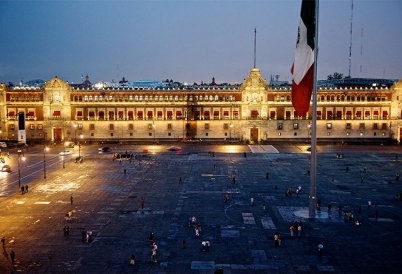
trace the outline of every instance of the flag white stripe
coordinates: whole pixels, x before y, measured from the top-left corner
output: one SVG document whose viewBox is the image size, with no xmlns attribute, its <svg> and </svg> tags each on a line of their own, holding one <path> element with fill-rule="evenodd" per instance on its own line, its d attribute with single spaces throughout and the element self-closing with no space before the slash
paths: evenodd
<svg viewBox="0 0 402 274">
<path fill-rule="evenodd" d="M 293 78 L 294 82 L 298 85 L 303 79 L 309 69 L 314 62 L 314 52 L 311 47 L 307 43 L 307 29 L 302 19 L 300 21 L 299 30 L 300 34 L 299 35 L 299 39 L 298 43 L 296 47 L 295 59 L 293 73 Z"/>
</svg>

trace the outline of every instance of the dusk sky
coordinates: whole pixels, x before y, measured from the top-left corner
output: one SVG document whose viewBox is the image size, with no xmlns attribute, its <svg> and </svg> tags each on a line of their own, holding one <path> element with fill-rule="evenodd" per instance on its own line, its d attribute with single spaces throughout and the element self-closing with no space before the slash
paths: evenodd
<svg viewBox="0 0 402 274">
<path fill-rule="evenodd" d="M 271 75 L 279 75 L 279 80 L 291 80 L 290 69 L 294 59 L 297 34 L 300 17 L 301 0 L 125 0 L 100 1 L 95 0 L 77 1 L 58 0 L 46 1 L 4 1 L 0 2 L 0 82 L 12 82 L 16 84 L 35 79 L 48 80 L 55 76 L 71 83 L 80 83 L 82 76 L 88 75 L 92 83 L 99 81 L 119 81 L 123 76 L 129 81 L 145 79 L 161 81 L 167 79 L 189 83 L 211 82 L 213 76 L 217 83 L 228 82 L 241 82 L 248 76 L 254 61 L 254 28 L 257 28 L 257 56 L 256 67 L 260 69 L 262 76 L 269 81 Z M 351 77 L 402 79 L 402 0 L 354 0 Z M 318 73 L 318 79 L 326 79 L 328 75 L 338 72 L 348 76 L 351 11 L 351 0 L 321 0 L 320 5 Z"/>
</svg>

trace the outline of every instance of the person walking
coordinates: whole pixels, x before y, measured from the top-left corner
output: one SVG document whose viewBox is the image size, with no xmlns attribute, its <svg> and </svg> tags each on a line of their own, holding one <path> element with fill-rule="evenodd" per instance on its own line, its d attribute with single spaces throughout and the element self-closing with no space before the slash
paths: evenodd
<svg viewBox="0 0 402 274">
<path fill-rule="evenodd" d="M 152 255 L 151 256 L 154 263 L 156 263 L 157 262 L 156 255 L 157 254 L 155 249 L 152 250 Z"/>
<path fill-rule="evenodd" d="M 300 237 L 301 233 L 301 226 L 299 223 L 298 230 L 298 237 Z"/>
<path fill-rule="evenodd" d="M 182 183 L 182 177 L 179 177 L 179 183 Z"/>
<path fill-rule="evenodd" d="M 130 261 L 130 265 L 134 265 L 135 263 L 135 254 L 131 254 Z"/>
<path fill-rule="evenodd" d="M 254 198 L 251 198 L 250 200 L 251 206 L 254 206 Z"/>
<path fill-rule="evenodd" d="M 289 229 L 290 229 L 290 234 L 292 238 L 294 235 L 294 226 L 291 225 Z"/>
<path fill-rule="evenodd" d="M 142 198 L 140 202 L 141 204 L 141 209 L 145 208 L 144 207 L 144 204 L 145 202 L 143 198 Z"/>
<path fill-rule="evenodd" d="M 186 249 L 186 239 L 183 239 L 182 243 L 183 245 L 183 249 Z"/>
<path fill-rule="evenodd" d="M 378 220 L 378 209 L 376 209 L 375 214 L 375 218 L 377 222 Z"/>
<path fill-rule="evenodd" d="M 331 213 L 332 205 L 330 202 L 328 205 L 328 213 Z"/>
<path fill-rule="evenodd" d="M 369 199 L 368 204 L 368 209 L 371 209 L 371 201 Z"/>
<path fill-rule="evenodd" d="M 362 211 L 362 207 L 361 203 L 359 203 L 358 212 L 361 213 Z"/>
<path fill-rule="evenodd" d="M 70 199 L 71 206 L 73 203 L 73 196 L 71 194 Z"/>
<path fill-rule="evenodd" d="M 11 260 L 12 261 L 12 265 L 16 264 L 15 263 L 15 252 L 12 250 L 10 254 Z"/>
<path fill-rule="evenodd" d="M 25 192 L 29 193 L 28 192 L 28 185 L 26 185 L 25 188 Z"/>
<path fill-rule="evenodd" d="M 4 235 L 3 238 L 1 240 L 3 248 L 5 247 L 5 242 L 6 240 Z"/>
</svg>

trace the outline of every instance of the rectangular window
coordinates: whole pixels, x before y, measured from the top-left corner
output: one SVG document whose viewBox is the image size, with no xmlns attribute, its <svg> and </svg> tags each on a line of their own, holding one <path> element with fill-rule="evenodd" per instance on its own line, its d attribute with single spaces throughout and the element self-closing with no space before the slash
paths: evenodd
<svg viewBox="0 0 402 274">
<path fill-rule="evenodd" d="M 110 133 L 110 136 L 113 137 L 113 133 Z"/>
<path fill-rule="evenodd" d="M 209 123 L 205 123 L 205 127 L 203 127 L 207 130 L 209 130 L 210 126 L 209 128 Z"/>
<path fill-rule="evenodd" d="M 43 129 L 43 125 L 42 124 L 38 124 L 40 125 L 37 125 L 37 128 L 38 130 L 42 130 Z"/>
<path fill-rule="evenodd" d="M 373 123 L 373 129 L 376 130 L 378 129 L 378 124 L 377 123 Z"/>
<path fill-rule="evenodd" d="M 172 124 L 170 123 L 167 124 L 167 129 L 170 130 L 172 130 Z"/>
<path fill-rule="evenodd" d="M 35 125 L 34 124 L 30 124 L 30 126 L 29 124 L 30 130 L 35 130 Z"/>
<path fill-rule="evenodd" d="M 109 124 L 109 130 L 114 130 L 114 124 Z"/>
<path fill-rule="evenodd" d="M 228 130 L 229 128 L 229 124 L 228 123 L 224 123 L 224 130 Z"/>
<path fill-rule="evenodd" d="M 153 128 L 153 124 L 149 123 L 148 125 L 148 129 L 152 129 Z"/>
<path fill-rule="evenodd" d="M 387 129 L 387 123 L 382 123 L 382 128 L 383 130 Z"/>
<path fill-rule="evenodd" d="M 332 129 L 332 123 L 327 123 L 327 129 Z"/>
<path fill-rule="evenodd" d="M 283 124 L 282 123 L 278 123 L 277 125 L 277 129 L 280 130 L 284 129 L 283 128 Z"/>
<path fill-rule="evenodd" d="M 95 130 L 95 124 L 90 124 L 89 127 L 90 130 Z"/>
<path fill-rule="evenodd" d="M 351 123 L 346 123 L 346 129 L 351 129 Z"/>
<path fill-rule="evenodd" d="M 359 129 L 365 129 L 365 123 L 360 123 L 359 125 Z"/>
<path fill-rule="evenodd" d="M 77 126 L 78 129 L 81 130 L 83 129 L 83 124 L 82 123 L 78 123 Z"/>
<path fill-rule="evenodd" d="M 15 130 L 15 125 L 14 124 L 10 124 L 10 130 Z"/>
<path fill-rule="evenodd" d="M 128 126 L 128 130 L 134 130 L 134 128 L 133 124 L 129 124 Z"/>
<path fill-rule="evenodd" d="M 293 123 L 293 129 L 295 129 L 295 130 L 299 128 L 299 124 L 297 123 Z"/>
</svg>

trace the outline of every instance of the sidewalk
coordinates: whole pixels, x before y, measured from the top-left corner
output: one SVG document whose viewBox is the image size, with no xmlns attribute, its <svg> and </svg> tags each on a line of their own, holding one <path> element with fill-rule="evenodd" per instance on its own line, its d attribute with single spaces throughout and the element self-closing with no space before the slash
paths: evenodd
<svg viewBox="0 0 402 274">
<path fill-rule="evenodd" d="M 321 217 L 311 221 L 303 217 L 308 209 L 309 176 L 305 173 L 309 167 L 309 154 L 246 154 L 233 154 L 215 153 L 213 158 L 206 153 L 184 155 L 151 155 L 141 158 L 141 162 L 112 161 L 108 154 L 86 159 L 82 165 L 68 164 L 64 170 L 60 170 L 30 185 L 29 193 L 23 195 L 17 194 L 0 201 L 0 237 L 6 236 L 6 245 L 1 256 L 0 273 L 43 273 L 214 273 L 215 269 L 222 268 L 225 273 L 316 273 L 321 272 L 344 273 L 399 273 L 402 241 L 400 230 L 402 226 L 402 202 L 395 199 L 395 193 L 402 191 L 401 182 L 389 183 L 401 169 L 402 161 L 397 161 L 388 154 L 356 154 L 340 159 L 328 154 L 319 154 L 317 161 L 317 198 L 322 200 Z M 338 215 L 338 204 L 343 205 L 343 210 L 353 211 L 354 217 L 363 223 L 359 226 L 344 222 L 343 216 Z M 151 261 L 151 248 L 148 238 L 151 232 L 155 234 L 155 240 L 158 244 L 157 263 Z M 301 237 L 291 237 L 289 228 L 296 221 L 302 221 Z M 201 227 L 200 237 L 195 236 L 195 230 L 187 224 L 190 216 L 195 216 Z M 80 240 L 83 229 L 92 231 L 92 241 L 87 243 Z M 274 235 L 278 231 L 282 239 L 280 247 L 274 247 Z M 211 244 L 209 252 L 204 252 L 201 245 L 202 240 L 208 240 Z M 15 267 L 11 266 L 10 251 L 15 251 Z M 72 211 L 72 221 L 66 221 L 64 217 L 67 211 Z M 129 265 L 131 253 L 136 255 L 135 266 Z M 64 226 L 70 226 L 70 236 L 63 236 Z M 322 258 L 318 256 L 318 244 L 324 245 Z M 293 197 L 285 197 L 287 187 L 293 190 Z M 295 190 L 299 185 L 303 189 L 297 198 Z M 373 215 L 377 209 L 380 215 L 377 222 Z M 332 204 L 331 213 L 326 212 L 328 203 Z M 369 199 L 373 203 L 370 210 L 367 205 Z M 141 198 L 145 201 L 143 211 L 140 202 Z M 223 197 L 226 193 L 228 201 L 224 204 Z M 255 202 L 254 206 L 249 205 L 252 197 Z M 362 213 L 357 211 L 362 204 Z M 183 249 L 183 239 L 187 242 Z"/>
</svg>

